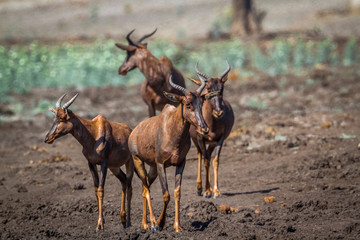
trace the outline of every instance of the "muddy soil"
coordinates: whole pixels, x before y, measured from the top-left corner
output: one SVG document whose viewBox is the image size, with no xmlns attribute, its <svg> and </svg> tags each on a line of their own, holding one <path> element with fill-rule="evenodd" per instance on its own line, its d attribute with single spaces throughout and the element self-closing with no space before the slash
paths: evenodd
<svg viewBox="0 0 360 240">
<path fill-rule="evenodd" d="M 109 172 L 106 180 L 104 205 L 105 215 L 105 231 L 95 233 L 98 213 L 93 187 L 93 181 L 79 143 L 70 135 L 61 138 L 51 145 L 44 144 L 43 140 L 52 123 L 51 115 L 41 112 L 36 115 L 30 110 L 45 100 L 55 102 L 64 92 L 68 93 L 68 98 L 78 91 L 80 95 L 70 108 L 81 117 L 90 119 L 101 113 L 110 120 L 126 123 L 133 128 L 147 116 L 147 109 L 140 96 L 140 86 L 87 88 L 83 89 L 36 89 L 26 94 L 12 96 L 14 101 L 24 104 L 25 113 L 13 113 L 7 104 L 0 104 L 0 112 L 7 120 L 0 123 L 0 239 L 164 239 L 168 238 L 191 239 L 360 239 L 360 74 L 358 68 L 333 68 L 320 66 L 296 75 L 273 77 L 259 73 L 252 78 L 243 79 L 232 73 L 225 87 L 225 98 L 230 101 L 235 113 L 235 122 L 231 136 L 226 140 L 220 157 L 219 184 L 222 195 L 220 199 L 205 199 L 196 193 L 197 156 L 194 146 L 190 148 L 184 173 L 181 194 L 180 218 L 183 232 L 174 233 L 174 198 L 172 193 L 168 208 L 166 227 L 161 231 L 155 232 L 141 229 L 142 209 L 141 184 L 138 178 L 134 175 L 131 217 L 132 226 L 124 230 L 120 222 L 121 183 Z M 123 38 L 124 34 L 134 27 L 140 32 L 147 32 L 159 26 L 158 36 L 176 39 L 179 34 L 186 37 L 203 37 L 207 34 L 217 8 L 225 5 L 217 1 L 185 1 L 182 7 L 175 1 L 167 1 L 171 5 L 145 3 L 141 1 L 140 7 L 127 1 L 120 3 L 108 0 L 99 5 L 97 1 L 12 1 L 2 0 L 0 4 L 0 40 L 12 42 L 47 39 L 61 41 L 65 39 L 89 39 L 99 37 Z M 303 30 L 320 30 L 327 36 L 347 36 L 358 33 L 359 15 L 345 14 L 328 14 L 327 10 L 344 8 L 344 0 L 320 1 L 267 1 L 258 1 L 267 12 L 264 31 Z M 151 187 L 152 201 L 155 214 L 159 215 L 163 205 L 160 184 L 157 179 Z M 167 173 L 170 191 L 174 185 L 174 168 L 168 168 Z M 324 10 L 326 16 L 318 17 L 317 13 Z M 119 14 L 113 4 L 118 4 Z M 196 88 L 188 82 L 189 88 Z M 188 28 L 189 24 L 198 28 Z"/>
<path fill-rule="evenodd" d="M 52 123 L 50 116 L 40 113 L 34 117 L 9 115 L 13 120 L 0 122 L 0 239 L 99 239 L 163 239 L 167 238 L 198 239 L 359 239 L 360 235 L 360 127 L 360 94 L 359 73 L 356 68 L 344 68 L 332 69 L 322 66 L 298 76 L 290 75 L 275 77 L 259 74 L 251 79 L 242 79 L 233 74 L 226 84 L 225 96 L 232 104 L 236 119 L 232 134 L 225 143 L 220 160 L 219 183 L 222 196 L 218 199 L 206 199 L 196 194 L 196 180 L 197 168 L 196 151 L 193 145 L 188 155 L 182 183 L 180 216 L 183 232 L 174 233 L 174 199 L 172 194 L 167 213 L 167 223 L 162 231 L 141 230 L 142 204 L 140 179 L 134 175 L 131 217 L 132 226 L 124 230 L 120 222 L 121 184 L 109 171 L 105 188 L 105 232 L 95 233 L 98 212 L 93 187 L 93 181 L 79 143 L 70 135 L 61 138 L 50 146 L 42 142 Z M 129 124 L 132 128 L 147 117 L 147 110 L 139 95 L 140 86 L 127 87 L 104 87 L 79 90 L 80 95 L 71 108 L 80 116 L 89 119 L 101 114 L 111 120 Z M 70 96 L 75 93 L 75 89 L 38 89 L 24 95 L 12 95 L 28 107 L 45 99 L 54 101 L 65 92 Z M 151 187 L 154 214 L 159 215 L 163 205 L 160 184 L 157 179 Z M 171 193 L 174 185 L 174 168 L 168 168 L 167 173 Z M 188 83 L 189 88 L 195 87 Z"/>
</svg>

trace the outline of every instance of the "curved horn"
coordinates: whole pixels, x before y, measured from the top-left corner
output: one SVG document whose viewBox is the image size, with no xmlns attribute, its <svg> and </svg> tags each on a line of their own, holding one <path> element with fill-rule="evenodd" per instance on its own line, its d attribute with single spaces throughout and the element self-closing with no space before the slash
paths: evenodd
<svg viewBox="0 0 360 240">
<path fill-rule="evenodd" d="M 61 102 L 65 96 L 67 94 L 63 94 L 57 101 L 56 106 L 56 108 L 61 107 Z"/>
<path fill-rule="evenodd" d="M 76 93 L 76 95 L 67 102 L 64 104 L 62 108 L 65 109 L 67 109 L 75 100 L 79 94 L 80 93 Z"/>
<path fill-rule="evenodd" d="M 227 60 L 226 59 L 227 67 L 227 68 L 223 73 L 220 78 L 220 79 L 224 79 L 222 78 L 226 77 L 226 75 L 230 72 L 231 68 Z"/>
<path fill-rule="evenodd" d="M 184 93 L 185 96 L 189 94 L 189 90 L 188 90 L 185 88 L 176 84 L 172 81 L 172 74 L 169 79 L 169 82 L 172 87 Z"/>
<path fill-rule="evenodd" d="M 195 70 L 202 84 L 201 85 L 196 91 L 196 92 L 200 94 L 204 88 L 207 80 L 208 80 L 209 76 L 208 76 L 205 74 L 199 71 L 198 66 L 198 61 L 195 66 Z"/>
<path fill-rule="evenodd" d="M 198 68 L 198 61 L 195 66 L 195 70 L 196 72 L 199 77 L 200 79 L 200 77 L 205 78 L 204 81 L 206 82 L 210 77 L 204 73 L 200 72 Z"/>
<path fill-rule="evenodd" d="M 195 91 L 199 94 L 203 91 L 203 90 L 205 86 L 206 82 L 204 79 L 199 76 L 199 78 L 202 83 L 200 87 Z"/>
<path fill-rule="evenodd" d="M 138 40 L 138 43 L 140 43 L 145 39 L 152 36 L 157 30 L 157 27 L 152 33 L 145 35 Z"/>
<path fill-rule="evenodd" d="M 128 33 L 126 37 L 127 40 L 129 44 L 130 45 L 134 46 L 139 47 L 138 45 L 133 42 L 130 38 L 130 35 L 136 30 L 134 29 Z"/>
</svg>

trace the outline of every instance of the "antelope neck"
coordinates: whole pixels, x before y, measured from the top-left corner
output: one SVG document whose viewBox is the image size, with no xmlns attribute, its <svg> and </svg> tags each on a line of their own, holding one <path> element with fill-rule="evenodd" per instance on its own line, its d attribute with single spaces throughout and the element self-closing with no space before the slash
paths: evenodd
<svg viewBox="0 0 360 240">
<path fill-rule="evenodd" d="M 85 149 L 89 147 L 89 143 L 95 143 L 94 135 L 93 135 L 91 131 L 92 129 L 92 125 L 90 120 L 86 120 L 69 111 L 69 115 L 70 115 L 73 126 L 71 133 L 77 140 Z"/>
<path fill-rule="evenodd" d="M 209 128 L 211 128 L 214 120 L 214 118 L 212 114 L 215 109 L 213 105 L 213 103 L 211 103 L 211 100 L 207 100 L 205 101 L 204 101 L 202 110 L 203 116 L 203 117 Z M 222 104 L 222 103 L 223 102 L 219 103 Z"/>
<path fill-rule="evenodd" d="M 141 71 L 148 81 L 150 81 L 153 79 L 161 78 L 162 77 L 161 66 L 159 63 L 159 60 L 149 53 L 146 57 L 138 61 L 137 65 L 140 71 Z"/>
<path fill-rule="evenodd" d="M 189 135 L 190 123 L 184 119 L 183 114 L 183 110 L 184 106 L 185 105 L 181 104 L 176 108 L 176 111 L 172 112 L 169 117 L 169 120 L 167 125 L 173 136 L 179 136 L 179 139 L 183 139 L 187 137 Z"/>
</svg>

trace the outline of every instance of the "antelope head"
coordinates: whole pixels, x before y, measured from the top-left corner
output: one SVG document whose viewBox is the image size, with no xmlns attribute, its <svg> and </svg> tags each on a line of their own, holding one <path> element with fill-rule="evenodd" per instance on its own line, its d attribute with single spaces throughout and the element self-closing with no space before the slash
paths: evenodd
<svg viewBox="0 0 360 240">
<path fill-rule="evenodd" d="M 204 81 L 206 82 L 205 87 L 206 91 L 204 95 L 206 100 L 210 100 L 211 99 L 210 103 L 211 103 L 213 111 L 212 114 L 215 118 L 220 118 L 222 117 L 224 113 L 223 108 L 223 93 L 224 83 L 227 81 L 228 77 L 228 73 L 230 72 L 231 68 L 228 62 L 229 61 L 226 61 L 227 65 L 227 69 L 222 73 L 220 77 L 214 78 L 210 77 L 206 74 L 198 70 L 198 63 L 196 63 L 195 68 L 195 70 L 200 80 L 190 78 L 193 82 L 199 85 L 201 85 L 203 80 Z M 210 98 L 205 97 L 209 94 L 214 95 L 216 95 L 214 97 Z"/>
<path fill-rule="evenodd" d="M 147 43 L 142 43 L 143 40 L 152 36 L 157 30 L 156 28 L 152 33 L 148 34 L 147 34 L 142 37 L 137 41 L 136 42 L 131 39 L 130 36 L 135 30 L 134 28 L 132 31 L 127 34 L 126 38 L 127 40 L 129 45 L 125 45 L 120 43 L 115 43 L 116 46 L 121 49 L 126 51 L 127 54 L 125 60 L 118 70 L 118 73 L 125 76 L 128 72 L 136 68 L 137 66 L 138 59 L 142 58 L 146 56 L 147 47 Z"/>
<path fill-rule="evenodd" d="M 73 128 L 73 124 L 70 120 L 70 117 L 68 113 L 68 108 L 75 100 L 78 95 L 78 92 L 76 95 L 61 107 L 61 101 L 62 101 L 66 94 L 62 95 L 58 100 L 56 104 L 56 108 L 49 108 L 49 109 L 54 115 L 53 124 L 51 128 L 47 134 L 44 141 L 46 143 L 51 144 L 55 141 L 54 140 L 69 133 Z"/>
<path fill-rule="evenodd" d="M 185 88 L 176 84 L 172 80 L 172 76 L 170 76 L 169 82 L 172 87 L 184 93 L 184 96 L 178 95 L 173 93 L 165 92 L 164 90 L 164 95 L 171 101 L 176 102 L 180 102 L 182 109 L 182 116 L 184 120 L 195 126 L 198 133 L 205 135 L 210 131 L 203 117 L 202 112 L 202 105 L 205 98 L 201 93 L 205 86 L 205 81 L 201 80 L 202 82 L 201 86 L 194 92 L 191 92 Z M 208 95 L 207 97 L 210 98 L 215 96 Z"/>
</svg>

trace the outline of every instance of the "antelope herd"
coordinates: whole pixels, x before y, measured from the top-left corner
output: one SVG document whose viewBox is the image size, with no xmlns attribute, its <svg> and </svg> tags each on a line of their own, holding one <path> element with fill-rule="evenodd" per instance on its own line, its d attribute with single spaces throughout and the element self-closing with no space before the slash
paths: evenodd
<svg viewBox="0 0 360 240">
<path fill-rule="evenodd" d="M 84 120 L 68 109 L 78 96 L 78 93 L 61 107 L 65 94 L 60 97 L 56 104 L 56 108 L 49 108 L 54 114 L 53 124 L 45 138 L 45 143 L 51 144 L 58 138 L 70 133 L 76 138 L 83 148 L 82 153 L 88 161 L 88 165 L 93 178 L 99 214 L 96 231 L 104 230 L 103 203 L 105 182 L 108 168 L 120 180 L 122 187 L 122 197 L 120 215 L 123 226 L 127 227 L 131 225 L 130 218 L 132 191 L 132 180 L 134 171 L 142 182 L 143 214 L 141 227 L 145 229 L 160 230 L 164 227 L 166 220 L 166 210 L 170 199 L 165 168 L 172 166 L 176 167 L 174 196 L 175 202 L 175 215 L 174 228 L 176 232 L 181 231 L 179 215 L 182 176 L 186 161 L 186 156 L 191 146 L 191 138 L 197 150 L 198 157 L 197 194 L 202 195 L 202 186 L 201 173 L 202 161 L 204 157 L 205 177 L 205 190 L 203 194 L 204 198 L 220 198 L 220 192 L 218 184 L 218 172 L 221 148 L 225 140 L 230 133 L 234 122 L 234 114 L 229 102 L 223 98 L 224 84 L 227 80 L 231 67 L 227 61 L 227 69 L 218 77 L 210 77 L 198 69 L 198 62 L 195 66 L 195 71 L 199 79 L 189 79 L 199 86 L 196 91 L 192 92 L 186 89 L 184 79 L 181 73 L 176 69 L 168 58 L 164 56 L 158 59 L 151 54 L 143 40 L 152 36 L 157 29 L 151 33 L 143 36 L 137 41 L 133 41 L 130 37 L 134 30 L 128 33 L 126 37 L 128 44 L 115 43 L 117 47 L 126 51 L 126 57 L 124 63 L 119 67 L 118 74 L 123 75 L 138 67 L 146 78 L 141 87 L 141 94 L 144 101 L 148 105 L 149 118 L 142 121 L 132 130 L 129 126 L 123 123 L 111 122 L 104 117 L 100 115 L 91 120 Z M 159 176 L 163 197 L 163 209 L 158 219 L 155 217 L 151 203 L 150 187 L 155 180 Z M 213 189 L 210 182 L 210 161 L 211 155 L 214 150 L 216 155 L 213 160 L 214 178 Z M 149 209 L 150 221 L 150 227 L 147 218 L 147 209 Z M 98 174 L 97 165 L 100 165 L 100 174 Z M 149 165 L 149 171 L 145 169 L 145 164 Z M 126 174 L 120 167 L 125 166 Z M 156 117 L 156 109 L 161 113 Z"/>
</svg>

